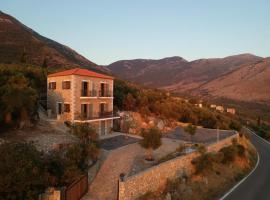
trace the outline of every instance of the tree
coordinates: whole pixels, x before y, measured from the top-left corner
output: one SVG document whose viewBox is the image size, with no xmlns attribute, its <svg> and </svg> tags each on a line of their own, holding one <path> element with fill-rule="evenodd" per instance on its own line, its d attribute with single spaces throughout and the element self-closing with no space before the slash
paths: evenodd
<svg viewBox="0 0 270 200">
<path fill-rule="evenodd" d="M 44 174 L 45 171 L 43 165 L 42 158 L 42 154 L 35 148 L 33 144 L 27 143 L 5 143 L 0 146 L 0 199 L 12 200 L 19 199 L 26 199 L 33 200 L 38 199 L 38 194 L 42 193 L 46 186 L 46 182 Z"/>
<path fill-rule="evenodd" d="M 1 93 L 3 93 L 2 98 L 1 96 L 1 101 L 5 106 L 5 108 L 4 112 L 6 117 L 5 116 L 5 121 L 6 123 L 10 123 L 13 119 L 20 119 L 20 121 L 24 121 L 26 120 L 33 115 L 34 115 L 37 105 L 37 94 L 36 90 L 35 90 L 29 86 L 29 82 L 28 81 L 24 76 L 19 75 L 10 77 L 5 85 L 1 87 Z"/>
<path fill-rule="evenodd" d="M 161 146 L 162 143 L 161 138 L 162 135 L 159 129 L 155 128 L 150 128 L 150 129 L 146 131 L 144 128 L 141 133 L 141 134 L 143 138 L 140 142 L 140 145 L 147 150 L 147 153 L 146 160 L 153 160 L 153 150 L 154 150 Z"/>
<path fill-rule="evenodd" d="M 184 131 L 190 135 L 190 140 L 192 143 L 193 140 L 192 139 L 195 134 L 196 134 L 197 126 L 190 124 L 184 128 Z"/>
<path fill-rule="evenodd" d="M 128 93 L 128 94 L 124 100 L 123 105 L 124 105 L 124 109 L 129 111 L 134 110 L 136 102 L 136 100 L 131 93 Z"/>
<path fill-rule="evenodd" d="M 80 124 L 75 124 L 71 129 L 71 133 L 78 137 L 80 141 L 79 143 L 82 148 L 81 150 L 81 154 L 82 154 L 84 158 L 90 158 L 94 163 L 97 159 L 99 154 L 100 143 L 99 145 L 99 137 L 95 129 L 96 128 L 91 127 L 88 123 L 78 123 Z M 82 169 L 86 167 L 82 165 L 81 166 Z"/>
</svg>

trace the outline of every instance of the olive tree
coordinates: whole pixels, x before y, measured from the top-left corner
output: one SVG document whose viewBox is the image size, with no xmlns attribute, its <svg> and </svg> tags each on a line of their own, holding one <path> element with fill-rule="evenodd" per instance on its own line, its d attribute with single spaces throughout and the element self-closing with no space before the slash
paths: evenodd
<svg viewBox="0 0 270 200">
<path fill-rule="evenodd" d="M 148 130 L 143 129 L 141 133 L 141 136 L 144 138 L 140 141 L 140 145 L 147 150 L 147 153 L 146 160 L 153 160 L 153 150 L 154 150 L 161 146 L 162 143 L 161 138 L 162 135 L 159 129 L 155 128 L 151 128 Z"/>
<path fill-rule="evenodd" d="M 195 125 L 190 124 L 184 128 L 184 131 L 190 135 L 190 142 L 194 141 L 192 139 L 194 135 L 195 135 L 197 130 L 197 126 Z"/>
</svg>

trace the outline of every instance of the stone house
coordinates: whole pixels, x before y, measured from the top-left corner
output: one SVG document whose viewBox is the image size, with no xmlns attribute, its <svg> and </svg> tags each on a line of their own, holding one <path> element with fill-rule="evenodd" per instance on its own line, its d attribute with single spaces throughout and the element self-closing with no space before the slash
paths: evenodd
<svg viewBox="0 0 270 200">
<path fill-rule="evenodd" d="M 222 106 L 216 106 L 216 110 L 222 112 L 224 112 L 224 107 Z"/>
<path fill-rule="evenodd" d="M 211 108 L 215 108 L 218 107 L 214 104 L 211 104 L 210 107 Z"/>
<path fill-rule="evenodd" d="M 226 112 L 230 113 L 234 115 L 236 112 L 234 108 L 228 108 L 227 107 Z"/>
<path fill-rule="evenodd" d="M 47 80 L 47 108 L 51 113 L 51 117 L 61 121 L 69 121 L 73 123 L 80 122 L 87 122 L 92 124 L 97 130 L 100 135 L 104 135 L 109 133 L 113 126 L 113 119 L 120 118 L 113 115 L 113 82 L 114 78 L 110 76 L 98 73 L 86 69 L 76 68 L 73 69 L 62 71 L 48 75 Z"/>
</svg>

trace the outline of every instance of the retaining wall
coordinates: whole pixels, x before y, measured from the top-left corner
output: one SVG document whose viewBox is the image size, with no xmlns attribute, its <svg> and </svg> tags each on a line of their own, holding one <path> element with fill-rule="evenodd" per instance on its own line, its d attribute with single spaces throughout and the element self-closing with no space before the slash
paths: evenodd
<svg viewBox="0 0 270 200">
<path fill-rule="evenodd" d="M 189 175 L 195 172 L 195 168 L 191 163 L 192 160 L 200 154 L 198 152 L 194 152 L 183 156 L 181 156 L 152 167 L 145 170 L 129 177 L 124 178 L 124 180 L 119 180 L 119 193 L 118 200 L 133 200 L 144 194 L 149 191 L 156 191 L 164 188 L 168 179 L 174 179 L 184 173 Z M 238 134 L 236 134 L 220 141 L 216 143 L 212 144 L 207 147 L 208 151 L 217 151 L 223 147 L 231 144 L 232 138 L 238 138 Z"/>
</svg>

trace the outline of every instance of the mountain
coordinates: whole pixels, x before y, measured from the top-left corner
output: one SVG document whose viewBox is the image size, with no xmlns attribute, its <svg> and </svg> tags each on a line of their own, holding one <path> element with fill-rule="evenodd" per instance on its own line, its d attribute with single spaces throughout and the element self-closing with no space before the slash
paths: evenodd
<svg viewBox="0 0 270 200">
<path fill-rule="evenodd" d="M 265 58 L 255 63 L 241 66 L 240 68 L 222 76 L 215 79 L 202 85 L 194 91 L 194 94 L 210 95 L 217 98 L 224 97 L 231 99 L 243 101 L 253 101 L 262 103 L 266 103 L 270 104 L 270 58 Z"/>
<path fill-rule="evenodd" d="M 234 70 L 239 68 L 242 64 L 248 64 L 256 62 L 263 58 L 249 54 L 241 54 L 239 55 L 231 56 L 223 58 L 205 59 L 201 59 L 189 62 L 184 59 L 180 57 L 171 57 L 158 60 L 137 59 L 135 60 L 126 60 L 118 61 L 107 66 L 111 73 L 121 78 L 149 86 L 162 88 L 173 91 L 185 91 L 196 88 L 203 84 Z"/>
<path fill-rule="evenodd" d="M 61 67 L 69 68 L 74 67 L 84 67 L 100 71 L 103 68 L 98 66 L 94 63 L 90 61 L 70 48 L 57 42 L 42 36 L 33 30 L 29 28 L 11 16 L 0 11 L 0 63 L 19 63 L 23 60 L 30 64 L 37 65 L 41 66 L 45 61 L 48 67 L 52 67 L 56 68 Z"/>
<path fill-rule="evenodd" d="M 156 87 L 165 89 L 169 91 L 191 95 L 200 96 L 203 98 L 225 98 L 243 101 L 252 101 L 270 104 L 270 58 L 264 58 L 249 54 L 240 54 L 238 55 L 230 56 L 223 58 L 201 59 L 190 62 L 180 57 L 171 57 L 158 60 L 142 59 L 118 61 L 107 66 L 111 73 L 121 78 L 152 87 Z"/>
</svg>

